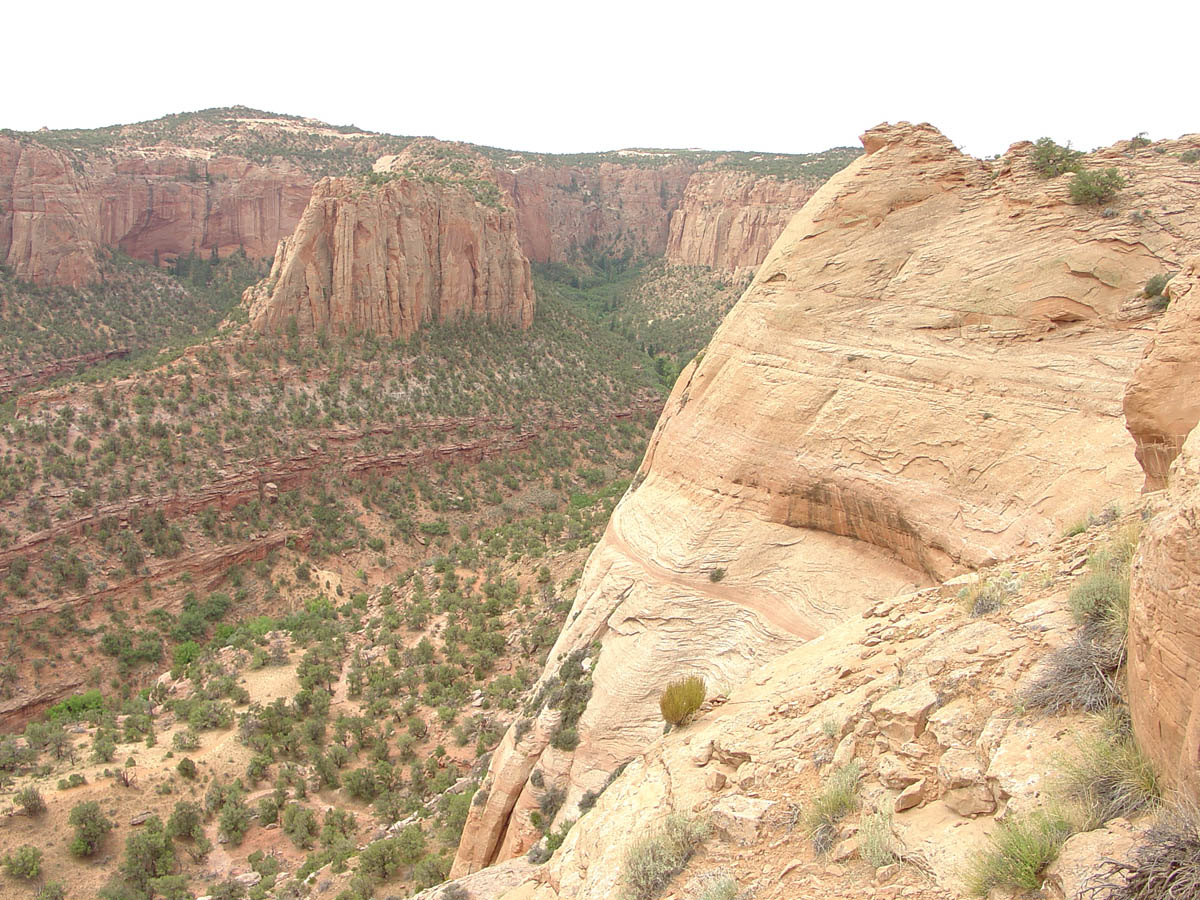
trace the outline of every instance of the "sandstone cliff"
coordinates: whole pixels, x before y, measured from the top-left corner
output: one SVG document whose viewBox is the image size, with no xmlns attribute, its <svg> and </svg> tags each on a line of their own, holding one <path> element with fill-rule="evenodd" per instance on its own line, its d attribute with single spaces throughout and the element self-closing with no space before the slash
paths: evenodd
<svg viewBox="0 0 1200 900">
<path fill-rule="evenodd" d="M 669 260 L 686 265 L 699 265 L 730 269 L 758 266 L 794 214 L 799 210 L 819 186 L 819 182 L 804 179 L 784 180 L 760 177 L 748 172 L 723 170 L 697 173 L 689 180 L 680 205 L 671 216 L 666 255 Z"/>
<path fill-rule="evenodd" d="M 534 301 L 528 261 L 520 250 L 511 213 L 476 202 L 465 187 L 398 178 L 371 188 L 361 179 L 339 178 L 320 181 L 293 235 L 281 243 L 270 278 L 247 292 L 252 327 L 261 331 L 281 331 L 294 321 L 302 333 L 372 333 L 394 337 L 409 336 L 424 322 L 442 322 L 470 316 L 527 327 L 532 321 Z"/>
<path fill-rule="evenodd" d="M 965 156 L 932 127 L 904 125 L 876 128 L 862 137 L 866 154 L 823 186 L 792 221 L 705 352 L 682 374 L 664 411 L 640 472 L 585 568 L 572 614 L 550 657 L 542 685 L 553 688 L 566 660 L 586 656 L 592 694 L 566 750 L 548 745 L 561 712 L 545 705 L 532 723 L 505 737 L 490 766 L 487 802 L 472 809 L 453 872 L 460 875 L 521 852 L 535 836 L 526 818 L 538 795 L 527 779 L 534 768 L 569 791 L 561 817 L 574 815 L 577 800 L 662 732 L 656 701 L 665 682 L 681 674 L 700 673 L 715 692 L 737 684 L 756 666 L 904 588 L 1006 558 L 1056 537 L 1067 523 L 1115 499 L 1134 497 L 1141 480 L 1122 418 L 1122 391 L 1151 333 L 1146 314 L 1128 308 L 1148 277 L 1174 267 L 1197 247 L 1196 188 L 1175 156 L 1106 150 L 1090 162 L 1120 167 L 1135 187 L 1108 213 L 1069 204 L 1067 178 L 1044 181 L 1033 170 L 1024 144 L 991 165 Z"/>
</svg>

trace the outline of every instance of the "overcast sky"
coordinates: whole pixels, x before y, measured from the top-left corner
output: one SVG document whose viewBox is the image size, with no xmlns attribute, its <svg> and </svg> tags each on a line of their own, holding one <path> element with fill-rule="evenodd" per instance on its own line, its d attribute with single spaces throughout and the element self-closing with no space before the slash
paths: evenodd
<svg viewBox="0 0 1200 900">
<path fill-rule="evenodd" d="M 856 143 L 860 132 L 882 121 L 929 121 L 976 156 L 999 153 L 1014 141 L 1048 135 L 1087 150 L 1146 130 L 1155 139 L 1200 131 L 1194 47 L 1200 4 L 1071 2 L 825 2 L 815 9 L 803 0 L 711 4 L 613 0 L 606 3 L 438 0 L 414 4 L 321 3 L 57 3 L 9 0 L 3 17 L 5 90 L 0 105 L 0 128 L 87 127 L 155 118 L 166 113 L 237 104 L 395 133 L 426 135 L 517 149 L 566 152 L 640 146 L 804 152 Z"/>
</svg>

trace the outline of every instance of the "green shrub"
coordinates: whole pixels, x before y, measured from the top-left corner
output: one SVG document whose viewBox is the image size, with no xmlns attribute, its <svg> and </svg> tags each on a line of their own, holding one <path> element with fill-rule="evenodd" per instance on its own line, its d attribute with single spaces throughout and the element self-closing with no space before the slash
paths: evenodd
<svg viewBox="0 0 1200 900">
<path fill-rule="evenodd" d="M 726 568 L 718 567 L 709 571 L 709 580 L 714 583 L 722 581 L 726 574 Z"/>
<path fill-rule="evenodd" d="M 891 849 L 892 827 L 892 814 L 886 810 L 866 815 L 861 820 L 858 834 L 860 855 L 867 863 L 876 868 L 896 862 L 897 858 Z"/>
<path fill-rule="evenodd" d="M 1148 137 L 1147 132 L 1141 132 L 1131 138 L 1129 142 L 1132 149 L 1140 149 L 1150 146 L 1152 142 Z"/>
<path fill-rule="evenodd" d="M 1082 170 L 1076 174 L 1070 185 L 1070 198 L 1076 204 L 1098 205 L 1112 200 L 1120 190 L 1126 186 L 1126 181 L 1117 169 L 1111 167 L 1103 170 Z"/>
<path fill-rule="evenodd" d="M 1029 814 L 1012 818 L 1000 824 L 990 839 L 990 846 L 976 857 L 969 866 L 967 884 L 970 893 L 976 896 L 986 896 L 993 887 L 1005 886 L 1034 891 L 1040 887 L 1044 868 L 1056 859 L 1060 849 L 1073 830 L 1070 821 L 1058 811 L 1038 810 Z"/>
<path fill-rule="evenodd" d="M 1070 172 L 1080 172 L 1082 152 L 1071 149 L 1069 143 L 1065 147 L 1058 144 L 1048 137 L 1042 137 L 1035 142 L 1031 155 L 1031 160 L 1036 171 L 1044 178 L 1051 178 Z"/>
<path fill-rule="evenodd" d="M 699 896 L 699 900 L 733 900 L 738 894 L 738 886 L 736 880 L 726 875 L 719 877 L 708 884 Z"/>
<path fill-rule="evenodd" d="M 858 806 L 857 792 L 861 775 L 861 766 L 857 760 L 852 760 L 828 776 L 804 816 L 806 829 L 817 853 L 825 853 L 831 848 L 837 833 L 837 824 Z"/>
<path fill-rule="evenodd" d="M 1071 591 L 1068 600 L 1073 617 L 1079 625 L 1101 625 L 1115 634 L 1123 634 L 1126 628 L 1129 606 L 1129 576 L 1099 569 L 1086 575 Z"/>
<path fill-rule="evenodd" d="M 42 887 L 35 896 L 35 900 L 65 900 L 66 896 L 65 886 L 60 882 L 49 882 Z"/>
<path fill-rule="evenodd" d="M 78 803 L 70 812 L 69 823 L 75 828 L 75 834 L 69 846 L 70 852 L 74 855 L 82 857 L 93 855 L 98 849 L 108 832 L 115 827 L 115 823 L 107 818 L 96 801 Z"/>
<path fill-rule="evenodd" d="M 4 868 L 9 876 L 26 880 L 32 880 L 38 877 L 41 871 L 42 851 L 30 845 L 22 845 L 11 853 L 4 856 L 3 861 Z"/>
<path fill-rule="evenodd" d="M 34 786 L 29 786 L 17 792 L 14 798 L 15 802 L 24 812 L 28 816 L 33 816 L 45 812 L 46 804 L 41 794 Z"/>
<path fill-rule="evenodd" d="M 664 720 L 672 726 L 680 725 L 700 707 L 706 696 L 706 684 L 701 676 L 690 676 L 670 683 L 663 692 L 660 698 L 660 710 Z"/>
<path fill-rule="evenodd" d="M 178 763 L 176 767 L 178 773 L 184 778 L 190 780 L 194 780 L 197 776 L 197 768 L 194 761 L 184 756 Z"/>
<path fill-rule="evenodd" d="M 1018 591 L 1021 581 L 1010 573 L 1002 573 L 987 577 L 981 577 L 961 589 L 957 598 L 962 602 L 970 616 L 977 617 L 991 613 L 1003 607 Z"/>
<path fill-rule="evenodd" d="M 1191 164 L 1192 163 L 1200 162 L 1200 150 L 1194 149 L 1190 149 L 1183 152 L 1179 157 L 1182 162 Z"/>
<path fill-rule="evenodd" d="M 1131 817 L 1155 806 L 1161 797 L 1155 769 L 1137 746 L 1130 733 L 1103 733 L 1078 740 L 1075 754 L 1061 762 L 1061 793 L 1063 798 L 1078 805 L 1087 814 L 1089 830 L 1117 817 Z"/>
<path fill-rule="evenodd" d="M 1161 273 L 1150 278 L 1143 289 L 1142 294 L 1145 299 L 1153 299 L 1163 296 L 1168 283 L 1174 276 L 1174 274 Z"/>
<path fill-rule="evenodd" d="M 674 812 L 660 825 L 633 842 L 626 852 L 621 876 L 623 900 L 652 900 L 685 866 L 709 832 L 707 824 Z"/>
</svg>

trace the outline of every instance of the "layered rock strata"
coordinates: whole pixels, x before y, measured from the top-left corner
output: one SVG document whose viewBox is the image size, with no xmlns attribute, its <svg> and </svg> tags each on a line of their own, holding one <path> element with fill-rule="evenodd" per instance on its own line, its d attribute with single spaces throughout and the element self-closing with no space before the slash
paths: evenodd
<svg viewBox="0 0 1200 900">
<path fill-rule="evenodd" d="M 570 740 L 551 746 L 556 710 L 545 706 L 528 726 L 507 735 L 491 761 L 487 802 L 472 809 L 453 871 L 461 875 L 521 852 L 534 837 L 526 814 L 538 794 L 527 777 L 535 768 L 568 791 L 560 819 L 576 815 L 578 800 L 662 732 L 657 700 L 666 682 L 683 674 L 701 674 L 715 693 L 741 681 L 755 666 L 906 587 L 999 561 L 1053 538 L 1077 518 L 1137 492 L 1141 479 L 1122 417 L 1122 392 L 1152 330 L 1147 312 L 1129 306 L 1149 277 L 1174 267 L 1197 246 L 1196 190 L 1175 155 L 1108 150 L 1088 162 L 1120 167 L 1137 190 L 1115 201 L 1112 214 L 1069 203 L 1069 177 L 1044 180 L 1033 170 L 1026 143 L 992 164 L 966 157 L 930 125 L 875 128 L 862 137 L 866 154 L 823 186 L 789 225 L 704 353 L 681 375 L 662 415 L 639 474 L 585 568 L 572 614 L 550 657 L 542 683 L 551 694 L 566 658 L 586 654 L 592 695 Z"/>
<path fill-rule="evenodd" d="M 370 188 L 362 179 L 342 178 L 319 181 L 293 235 L 281 243 L 269 279 L 247 292 L 252 328 L 273 333 L 295 325 L 301 333 L 370 333 L 392 337 L 410 336 L 422 323 L 451 321 L 469 316 L 526 327 L 532 323 L 534 300 L 529 264 L 518 243 L 511 213 L 476 202 L 465 187 L 398 178 Z"/>
</svg>

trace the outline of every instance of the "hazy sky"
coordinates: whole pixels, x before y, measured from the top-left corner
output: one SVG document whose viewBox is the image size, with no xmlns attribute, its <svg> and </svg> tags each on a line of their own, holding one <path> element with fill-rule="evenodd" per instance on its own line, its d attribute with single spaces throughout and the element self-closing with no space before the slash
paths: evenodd
<svg viewBox="0 0 1200 900">
<path fill-rule="evenodd" d="M 67 3 L 8 0 L 3 18 L 5 90 L 0 105 L 0 128 L 85 127 L 149 119 L 171 112 L 237 104 L 401 134 L 420 134 L 518 149 L 562 152 L 644 146 L 801 152 L 857 142 L 858 133 L 884 120 L 931 121 L 966 150 L 981 156 L 1000 152 L 1016 140 L 1048 135 L 1086 150 L 1145 130 L 1155 139 L 1200 130 L 1193 46 L 1200 16 L 1197 3 L 976 2 L 802 2 L 667 3 L 663 2 L 547 3 L 512 0 L 371 4 L 351 2 Z"/>
</svg>

